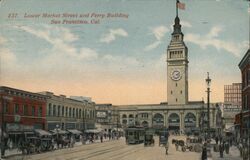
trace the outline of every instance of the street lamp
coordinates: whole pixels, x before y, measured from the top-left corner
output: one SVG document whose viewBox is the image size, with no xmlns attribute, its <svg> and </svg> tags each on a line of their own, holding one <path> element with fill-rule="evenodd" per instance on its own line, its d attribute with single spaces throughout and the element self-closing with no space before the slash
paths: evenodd
<svg viewBox="0 0 250 160">
<path fill-rule="evenodd" d="M 209 72 L 207 72 L 207 79 L 204 80 L 206 80 L 207 88 L 207 92 L 206 90 L 207 94 L 207 111 L 208 121 L 207 126 L 208 134 L 208 138 L 210 138 L 210 93 L 211 91 L 210 90 L 211 80 L 209 76 Z"/>
<path fill-rule="evenodd" d="M 56 127 L 57 135 L 57 141 L 58 139 L 58 135 L 59 129 L 59 125 L 57 123 Z"/>
</svg>

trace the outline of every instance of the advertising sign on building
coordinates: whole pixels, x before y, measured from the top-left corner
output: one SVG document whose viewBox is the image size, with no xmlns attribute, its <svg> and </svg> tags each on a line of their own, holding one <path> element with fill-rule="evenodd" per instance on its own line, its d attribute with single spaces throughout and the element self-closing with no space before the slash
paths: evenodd
<svg viewBox="0 0 250 160">
<path fill-rule="evenodd" d="M 107 112 L 105 111 L 97 111 L 97 118 L 106 118 L 107 116 Z"/>
</svg>

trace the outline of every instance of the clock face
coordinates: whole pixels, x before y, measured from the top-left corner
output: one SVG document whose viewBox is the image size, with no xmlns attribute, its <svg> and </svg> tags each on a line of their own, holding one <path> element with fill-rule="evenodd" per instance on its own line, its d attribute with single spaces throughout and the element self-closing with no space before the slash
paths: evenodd
<svg viewBox="0 0 250 160">
<path fill-rule="evenodd" d="M 173 70 L 171 74 L 171 78 L 174 80 L 176 80 L 176 81 L 181 79 L 181 75 L 180 71 L 176 69 L 177 70 Z"/>
</svg>

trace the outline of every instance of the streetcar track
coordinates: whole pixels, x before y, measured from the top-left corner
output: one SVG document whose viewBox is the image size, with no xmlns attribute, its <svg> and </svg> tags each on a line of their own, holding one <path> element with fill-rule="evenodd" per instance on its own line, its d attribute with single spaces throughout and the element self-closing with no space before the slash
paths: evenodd
<svg viewBox="0 0 250 160">
<path fill-rule="evenodd" d="M 84 154 L 84 158 L 78 159 L 76 160 L 88 159 L 93 157 L 97 157 L 101 155 L 103 156 L 103 154 L 108 153 L 113 153 L 109 151 L 112 151 L 113 148 L 118 148 L 116 147 L 112 147 L 112 149 L 110 149 L 106 150 L 108 149 L 104 150 L 98 151 L 100 153 L 96 154 L 94 154 L 98 152 L 91 153 L 89 156 L 85 156 Z M 121 150 L 125 148 L 127 147 L 123 146 L 117 149 Z M 72 158 L 76 158 L 77 157 L 72 157 Z M 80 156 L 76 156 L 78 157 Z"/>
<path fill-rule="evenodd" d="M 88 145 L 82 146 L 76 146 L 80 148 L 77 148 L 77 150 L 70 150 L 75 148 L 68 149 L 70 148 L 66 148 L 59 150 L 55 150 L 55 154 L 53 154 L 53 157 L 61 156 L 62 152 L 64 153 L 63 154 L 63 155 L 74 154 L 78 152 L 88 151 L 94 149 L 103 148 L 101 147 L 107 146 L 103 143 L 101 144 L 104 144 L 100 146 L 100 143 L 95 143 L 97 144 L 90 145 L 89 148 L 85 148 L 85 146 L 87 147 Z M 47 152 L 43 154 L 35 154 L 35 156 L 39 156 L 40 157 L 34 158 L 36 157 L 26 157 L 29 159 L 33 159 L 37 160 L 48 159 L 52 156 L 47 154 L 51 153 L 52 152 Z M 118 144 L 119 144 L 117 140 L 112 146 Z M 44 155 L 43 157 L 40 156 Z M 110 142 L 112 141 L 107 141 Z M 65 152 L 62 151 L 67 151 Z M 96 148 L 93 148 L 94 147 Z"/>
<path fill-rule="evenodd" d="M 113 157 L 108 159 L 115 159 L 113 158 L 118 159 L 124 157 L 126 155 L 128 154 L 126 153 L 130 153 L 131 150 L 133 154 L 135 152 L 139 152 L 145 149 L 143 148 L 138 149 L 140 150 L 134 150 L 134 148 L 126 152 L 119 154 L 115 154 L 117 155 L 111 156 Z M 118 157 L 117 158 L 117 156 L 118 156 Z"/>
</svg>

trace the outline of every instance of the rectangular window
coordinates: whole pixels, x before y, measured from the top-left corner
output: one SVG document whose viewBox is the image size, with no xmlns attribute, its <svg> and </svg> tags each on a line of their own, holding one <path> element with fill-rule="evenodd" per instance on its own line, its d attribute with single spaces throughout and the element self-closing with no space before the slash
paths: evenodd
<svg viewBox="0 0 250 160">
<path fill-rule="evenodd" d="M 14 110 L 14 114 L 18 114 L 19 112 L 19 105 L 17 104 L 15 104 Z"/>
<path fill-rule="evenodd" d="M 64 106 L 62 106 L 62 116 L 64 116 Z"/>
<path fill-rule="evenodd" d="M 56 116 L 56 105 L 53 105 L 53 116 Z"/>
<path fill-rule="evenodd" d="M 250 69 L 248 69 L 248 79 L 247 77 L 248 81 L 247 85 L 250 85 Z"/>
<path fill-rule="evenodd" d="M 66 114 L 66 118 L 68 115 L 68 107 L 66 107 L 66 112 L 65 110 Z"/>
<path fill-rule="evenodd" d="M 57 116 L 60 116 L 60 111 L 61 107 L 59 106 L 58 105 Z"/>
<path fill-rule="evenodd" d="M 52 107 L 50 102 L 49 107 L 48 116 L 52 116 Z"/>
<path fill-rule="evenodd" d="M 9 103 L 7 102 L 3 103 L 5 104 L 4 111 L 4 113 L 8 113 L 9 111 Z"/>
<path fill-rule="evenodd" d="M 71 111 L 73 109 L 69 108 L 69 117 L 71 117 L 72 116 Z"/>
<path fill-rule="evenodd" d="M 248 95 L 245 95 L 245 104 L 244 107 L 246 111 L 248 108 L 247 109 L 248 105 Z"/>
<path fill-rule="evenodd" d="M 38 116 L 41 117 L 42 117 L 42 106 L 39 106 L 38 112 Z"/>
<path fill-rule="evenodd" d="M 32 116 L 35 116 L 35 106 L 32 106 Z"/>
<path fill-rule="evenodd" d="M 23 115 L 28 115 L 28 107 L 29 106 L 25 105 L 23 107 Z"/>
</svg>

